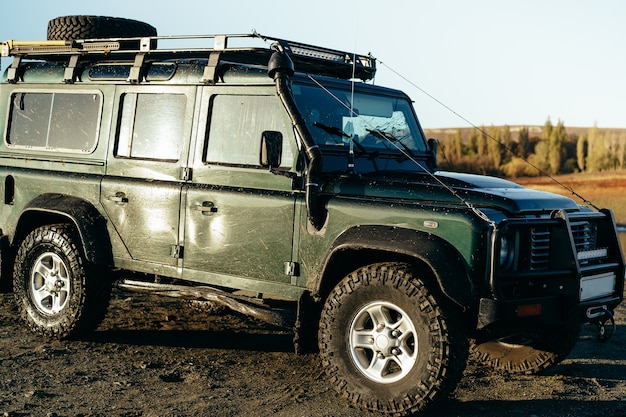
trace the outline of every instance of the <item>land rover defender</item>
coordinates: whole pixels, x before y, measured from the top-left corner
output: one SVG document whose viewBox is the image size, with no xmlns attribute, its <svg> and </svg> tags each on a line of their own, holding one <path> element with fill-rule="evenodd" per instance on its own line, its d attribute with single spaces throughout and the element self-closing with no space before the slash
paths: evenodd
<svg viewBox="0 0 626 417">
<path fill-rule="evenodd" d="M 528 189 L 503 179 L 438 170 L 435 141 L 426 139 L 409 98 L 403 92 L 372 84 L 377 62 L 372 56 L 319 47 L 258 34 L 161 37 L 152 26 L 125 19 L 94 16 L 65 16 L 50 21 L 47 41 L 5 41 L 1 56 L 13 58 L 0 83 L 0 217 L 1 282 L 12 287 L 19 311 L 29 328 L 45 337 L 68 338 L 95 328 L 105 315 L 113 284 L 125 289 L 177 294 L 219 304 L 293 330 L 297 351 L 319 350 L 329 383 L 356 407 L 402 417 L 422 410 L 451 392 L 460 379 L 469 354 L 496 369 L 511 372 L 535 373 L 556 364 L 572 350 L 584 322 L 595 322 L 610 334 L 613 310 L 624 298 L 624 261 L 611 210 L 585 207 L 566 197 Z"/>
</svg>

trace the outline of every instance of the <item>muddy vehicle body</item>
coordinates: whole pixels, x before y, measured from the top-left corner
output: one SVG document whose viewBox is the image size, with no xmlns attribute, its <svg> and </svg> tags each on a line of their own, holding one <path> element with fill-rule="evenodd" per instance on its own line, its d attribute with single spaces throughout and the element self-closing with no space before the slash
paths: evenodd
<svg viewBox="0 0 626 417">
<path fill-rule="evenodd" d="M 406 415 L 421 411 L 451 391 L 460 379 L 470 350 L 476 359 L 503 371 L 533 373 L 559 363 L 573 348 L 583 322 L 594 322 L 609 330 L 614 308 L 623 300 L 624 262 L 611 210 L 592 210 L 564 197 L 528 189 L 502 179 L 437 170 L 435 140 L 426 140 L 410 100 L 403 92 L 370 84 L 377 68 L 372 57 L 252 34 L 181 37 L 204 45 L 196 48 L 163 47 L 172 37 L 158 37 L 148 25 L 104 17 L 65 17 L 52 20 L 48 41 L 3 43 L 3 55 L 13 57 L 0 85 L 0 193 L 4 198 L 0 210 L 2 283 L 12 285 L 21 315 L 32 330 L 46 337 L 67 338 L 95 328 L 105 314 L 112 286 L 206 300 L 293 330 L 297 351 L 319 350 L 329 382 L 355 406 L 392 415 Z M 243 41 L 261 42 L 261 46 L 231 46 Z M 118 35 L 101 30 L 117 27 Z"/>
</svg>

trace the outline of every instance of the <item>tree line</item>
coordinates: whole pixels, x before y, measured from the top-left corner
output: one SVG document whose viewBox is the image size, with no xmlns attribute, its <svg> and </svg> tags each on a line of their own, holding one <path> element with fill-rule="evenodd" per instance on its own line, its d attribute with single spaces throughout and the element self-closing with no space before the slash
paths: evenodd
<svg viewBox="0 0 626 417">
<path fill-rule="evenodd" d="M 524 126 L 513 128 L 509 126 L 495 126 L 470 129 L 457 129 L 453 132 L 446 132 L 439 140 L 440 145 L 438 155 L 441 169 L 510 177 L 536 176 L 548 173 L 553 175 L 580 172 L 596 172 L 612 170 L 620 170 L 626 168 L 626 129 L 600 129 L 595 125 L 587 130 L 573 129 L 569 132 L 560 120 L 554 125 L 549 118 L 541 128 Z"/>
</svg>

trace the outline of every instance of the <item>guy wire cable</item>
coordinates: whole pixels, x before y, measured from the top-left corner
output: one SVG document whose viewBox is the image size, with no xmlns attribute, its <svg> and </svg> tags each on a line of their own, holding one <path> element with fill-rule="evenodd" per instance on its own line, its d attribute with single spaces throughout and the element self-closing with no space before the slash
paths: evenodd
<svg viewBox="0 0 626 417">
<path fill-rule="evenodd" d="M 425 90 L 383 62 L 384 61 L 377 60 L 380 64 L 384 66 L 392 72 L 431 99 L 449 111 L 472 127 L 480 132 L 490 139 L 496 142 L 503 149 L 512 154 L 514 154 L 511 148 L 508 147 L 503 143 L 495 138 L 483 129 L 479 127 Z M 526 158 L 520 158 L 530 166 L 535 169 L 541 174 L 549 178 L 558 185 L 580 199 L 584 203 L 599 211 L 600 210 L 597 206 L 574 190 L 572 187 L 566 185 L 544 170 L 543 170 L 531 162 Z"/>
</svg>

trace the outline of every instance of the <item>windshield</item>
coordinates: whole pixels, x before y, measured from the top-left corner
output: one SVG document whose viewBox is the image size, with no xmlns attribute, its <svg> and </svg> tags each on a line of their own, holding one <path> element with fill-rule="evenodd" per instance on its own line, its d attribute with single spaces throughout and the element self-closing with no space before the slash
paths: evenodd
<svg viewBox="0 0 626 417">
<path fill-rule="evenodd" d="M 348 155 L 352 149 L 354 165 L 363 171 L 400 170 L 416 170 L 416 165 L 410 161 L 418 154 L 424 154 L 426 147 L 425 141 L 414 115 L 410 102 L 404 97 L 376 94 L 310 85 L 295 84 L 292 88 L 295 101 L 315 141 L 320 147 L 322 153 L 328 156 L 324 158 L 325 171 L 331 170 L 338 171 L 345 170 L 348 163 Z M 343 156 L 343 161 L 329 161 L 331 156 L 336 158 Z"/>
</svg>

